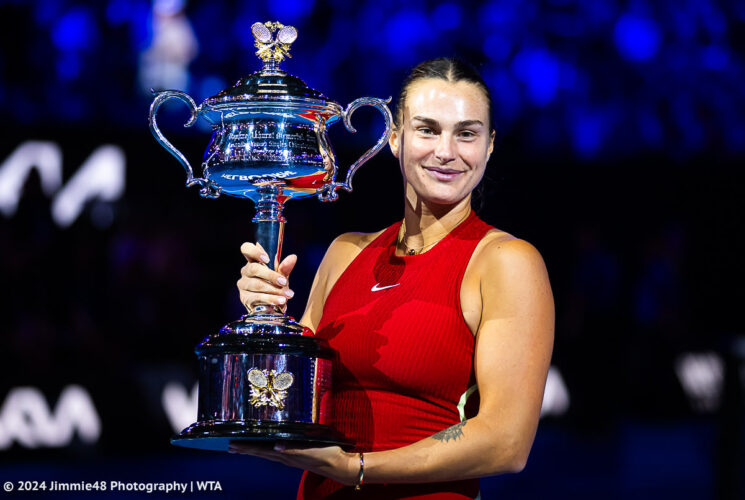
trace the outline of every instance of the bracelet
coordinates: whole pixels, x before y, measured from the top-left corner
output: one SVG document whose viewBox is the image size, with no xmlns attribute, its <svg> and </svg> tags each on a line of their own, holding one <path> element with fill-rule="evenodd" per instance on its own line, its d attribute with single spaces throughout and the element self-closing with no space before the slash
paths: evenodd
<svg viewBox="0 0 745 500">
<path fill-rule="evenodd" d="M 364 482 L 364 454 L 361 452 L 359 453 L 360 457 L 360 467 L 356 485 L 355 486 L 355 490 L 358 491 L 360 490 Z"/>
</svg>

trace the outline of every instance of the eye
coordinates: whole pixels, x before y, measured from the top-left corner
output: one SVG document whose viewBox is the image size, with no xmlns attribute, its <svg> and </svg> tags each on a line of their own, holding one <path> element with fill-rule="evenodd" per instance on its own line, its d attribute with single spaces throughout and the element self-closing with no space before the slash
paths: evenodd
<svg viewBox="0 0 745 500">
<path fill-rule="evenodd" d="M 474 139 L 479 135 L 475 132 L 470 130 L 463 130 L 458 133 L 459 137 L 466 139 Z"/>
<path fill-rule="evenodd" d="M 429 127 L 419 127 L 415 130 L 420 133 L 426 135 L 431 135 L 435 133 L 433 129 Z"/>
</svg>

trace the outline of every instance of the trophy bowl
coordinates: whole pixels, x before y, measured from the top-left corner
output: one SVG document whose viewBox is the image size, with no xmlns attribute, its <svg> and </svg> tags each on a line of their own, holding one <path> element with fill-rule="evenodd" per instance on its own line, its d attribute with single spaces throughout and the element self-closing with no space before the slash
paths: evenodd
<svg viewBox="0 0 745 500">
<path fill-rule="evenodd" d="M 221 194 L 250 199 L 255 203 L 255 237 L 270 257 L 269 267 L 274 270 L 280 261 L 285 219 L 283 215 L 284 203 L 290 199 L 316 196 L 323 201 L 332 201 L 338 198 L 337 189 L 352 191 L 352 179 L 357 169 L 386 145 L 392 131 L 393 119 L 386 100 L 368 97 L 357 99 L 344 108 L 279 67 L 297 36 L 296 28 L 275 22 L 254 23 L 251 29 L 262 68 L 198 105 L 187 93 L 176 90 L 156 91 L 149 115 L 150 128 L 156 139 L 186 169 L 186 186 L 199 186 L 201 196 L 217 199 Z M 276 306 L 256 305 L 250 312 L 205 338 L 195 349 L 199 364 L 198 420 L 170 441 L 176 446 L 227 451 L 230 441 L 244 440 L 266 442 L 285 440 L 316 446 L 332 445 L 351 446 L 337 431 L 319 422 L 327 421 L 334 353 L 327 344 Z M 337 182 L 338 165 L 327 135 L 328 126 L 341 120 L 349 132 L 356 132 L 350 121 L 352 113 L 362 105 L 379 109 L 385 120 L 385 131 L 374 145 L 349 167 L 344 182 Z M 195 177 L 191 164 L 165 137 L 157 125 L 156 114 L 162 103 L 173 99 L 181 101 L 189 107 L 191 115 L 185 126 L 190 128 L 201 116 L 212 125 L 212 137 L 203 156 L 201 177 Z"/>
</svg>

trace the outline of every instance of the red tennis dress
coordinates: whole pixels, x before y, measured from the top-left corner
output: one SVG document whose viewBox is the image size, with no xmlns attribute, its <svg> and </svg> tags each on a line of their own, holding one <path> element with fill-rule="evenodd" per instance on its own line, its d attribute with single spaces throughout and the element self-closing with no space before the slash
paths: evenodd
<svg viewBox="0 0 745 500">
<path fill-rule="evenodd" d="M 473 369 L 474 337 L 464 321 L 460 305 L 460 289 L 465 270 L 476 246 L 491 227 L 472 213 L 429 251 L 416 256 L 395 256 L 396 239 L 401 223 L 395 223 L 361 251 L 336 282 L 326 301 L 317 336 L 327 340 L 338 355 L 334 362 L 332 395 L 327 422 L 355 444 L 357 451 L 370 452 L 399 448 L 419 441 L 474 415 L 478 408 L 477 393 L 470 397 L 476 387 Z M 359 492 L 327 478 L 306 471 L 302 478 L 297 498 L 304 500 L 329 499 L 423 499 L 452 500 L 475 499 L 479 494 L 479 479 L 420 484 L 366 484 Z"/>
</svg>

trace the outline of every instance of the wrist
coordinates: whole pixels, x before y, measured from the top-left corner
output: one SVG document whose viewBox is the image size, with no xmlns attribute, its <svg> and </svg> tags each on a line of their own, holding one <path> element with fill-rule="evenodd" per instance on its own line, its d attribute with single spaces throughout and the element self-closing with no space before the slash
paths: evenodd
<svg viewBox="0 0 745 500">
<path fill-rule="evenodd" d="M 354 452 L 350 453 L 344 452 L 344 464 L 341 469 L 343 471 L 340 478 L 336 480 L 346 486 L 356 486 L 358 479 L 360 467 L 359 453 Z"/>
</svg>

